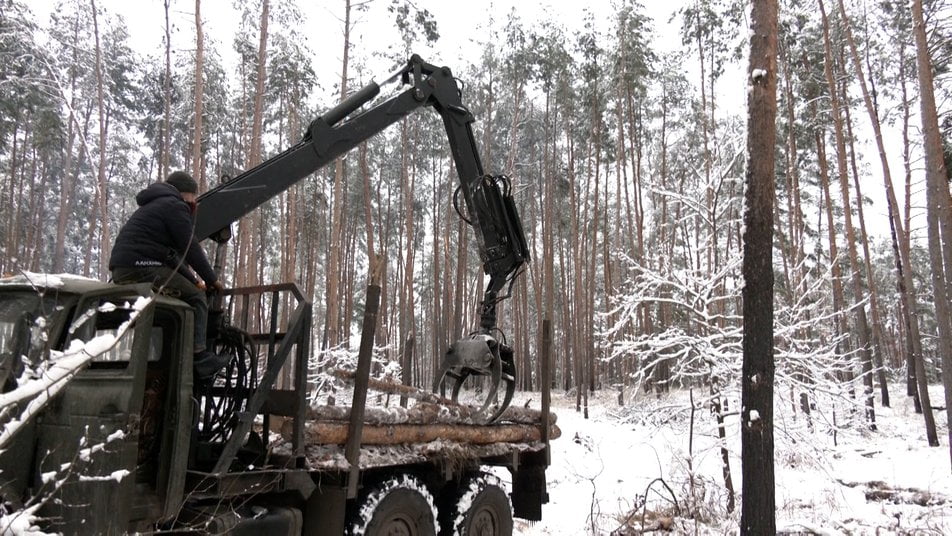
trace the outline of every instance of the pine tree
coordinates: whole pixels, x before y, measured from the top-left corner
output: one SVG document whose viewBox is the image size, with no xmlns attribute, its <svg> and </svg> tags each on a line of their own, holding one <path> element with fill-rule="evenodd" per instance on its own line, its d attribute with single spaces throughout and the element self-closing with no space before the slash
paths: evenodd
<svg viewBox="0 0 952 536">
<path fill-rule="evenodd" d="M 748 165 L 745 196 L 744 274 L 743 305 L 744 328 L 741 425 L 742 455 L 742 492 L 741 531 L 750 534 L 772 534 L 776 532 L 775 515 L 773 446 L 773 394 L 774 372 L 773 325 L 773 202 L 775 194 L 774 167 L 777 67 L 777 2 L 773 0 L 754 0 L 751 14 L 751 40 L 748 73 L 750 77 L 748 95 Z"/>
</svg>

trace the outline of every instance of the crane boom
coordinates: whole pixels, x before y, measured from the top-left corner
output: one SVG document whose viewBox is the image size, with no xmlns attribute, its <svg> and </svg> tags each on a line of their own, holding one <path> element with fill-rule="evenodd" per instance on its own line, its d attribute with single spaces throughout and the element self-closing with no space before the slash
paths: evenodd
<svg viewBox="0 0 952 536">
<path fill-rule="evenodd" d="M 474 227 L 480 260 L 489 279 L 479 311 L 479 329 L 469 337 L 451 345 L 434 383 L 434 389 L 441 389 L 449 377 L 454 399 L 469 375 L 489 375 L 493 382 L 482 408 L 489 422 L 494 420 L 508 405 L 512 395 L 515 371 L 511 348 L 496 339 L 496 304 L 505 297 L 499 295 L 507 284 L 511 285 L 530 255 L 508 177 L 487 175 L 483 170 L 472 129 L 474 115 L 462 104 L 460 87 L 449 68 L 433 66 L 414 55 L 382 84 L 399 80 L 410 87 L 365 111 L 352 115 L 380 93 L 380 85 L 373 81 L 312 122 L 302 140 L 279 154 L 199 196 L 195 228 L 195 240 L 211 239 L 221 243 L 229 239 L 231 224 L 272 198 L 421 107 L 429 106 L 441 116 L 458 175 L 466 209 L 461 216 Z M 500 383 L 506 383 L 506 392 L 503 403 L 490 407 Z"/>
</svg>

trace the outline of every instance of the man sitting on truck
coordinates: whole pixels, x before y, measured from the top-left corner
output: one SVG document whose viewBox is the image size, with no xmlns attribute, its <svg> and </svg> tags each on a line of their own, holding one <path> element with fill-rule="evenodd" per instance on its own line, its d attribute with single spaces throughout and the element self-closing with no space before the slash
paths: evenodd
<svg viewBox="0 0 952 536">
<path fill-rule="evenodd" d="M 151 282 L 155 290 L 180 299 L 189 304 L 195 311 L 194 334 L 194 370 L 198 381 L 209 381 L 228 361 L 228 357 L 215 354 L 206 348 L 208 307 L 205 291 L 210 287 L 220 291 L 223 285 L 210 264 L 203 250 L 193 238 L 194 213 L 196 209 L 197 182 L 184 171 L 174 171 L 162 182 L 153 183 L 137 194 L 136 201 L 139 207 L 119 231 L 111 253 L 109 268 L 114 282 L 120 284 Z M 191 271 L 197 272 L 199 279 Z"/>
</svg>

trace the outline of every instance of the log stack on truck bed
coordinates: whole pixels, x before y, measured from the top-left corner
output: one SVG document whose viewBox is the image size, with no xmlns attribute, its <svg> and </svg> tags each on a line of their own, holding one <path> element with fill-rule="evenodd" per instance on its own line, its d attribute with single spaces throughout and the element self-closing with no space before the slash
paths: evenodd
<svg viewBox="0 0 952 536">
<path fill-rule="evenodd" d="M 359 464 L 361 469 L 404 463 L 419 463 L 441 458 L 477 460 L 481 458 L 506 455 L 515 452 L 536 452 L 544 449 L 542 422 L 542 414 L 539 410 L 509 406 L 499 419 L 490 424 L 483 424 L 476 408 L 416 388 L 385 380 L 369 379 L 369 389 L 391 395 L 402 395 L 412 400 L 409 408 L 372 406 L 364 408 Z M 342 448 L 347 441 L 352 412 L 352 407 L 325 404 L 308 408 L 305 428 L 306 458 L 311 469 L 350 469 Z M 282 440 L 273 446 L 278 454 L 289 449 L 292 430 L 290 420 L 280 426 Z M 548 413 L 549 439 L 560 437 L 555 414 Z M 331 375 L 346 381 L 352 381 L 356 375 L 351 371 L 336 369 L 330 371 Z"/>
</svg>

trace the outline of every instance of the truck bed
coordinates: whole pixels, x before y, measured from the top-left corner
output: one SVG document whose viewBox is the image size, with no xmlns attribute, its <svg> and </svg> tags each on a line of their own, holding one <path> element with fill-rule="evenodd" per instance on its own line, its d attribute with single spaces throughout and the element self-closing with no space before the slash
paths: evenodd
<svg viewBox="0 0 952 536">
<path fill-rule="evenodd" d="M 463 462 L 491 465 L 510 459 L 513 455 L 542 451 L 546 445 L 540 441 L 525 443 L 498 443 L 478 445 L 444 440 L 437 440 L 424 443 L 388 445 L 365 445 L 360 448 L 359 466 L 361 470 L 422 463 Z M 307 469 L 315 471 L 346 471 L 351 468 L 345 457 L 343 445 L 310 444 L 305 447 Z M 271 449 L 273 454 L 282 457 L 291 455 L 291 443 L 282 439 L 272 444 Z"/>
<path fill-rule="evenodd" d="M 397 465 L 447 461 L 492 463 L 491 459 L 504 459 L 504 463 L 510 463 L 514 455 L 542 451 L 546 448 L 545 434 L 552 440 L 560 435 L 554 414 L 550 414 L 548 430 L 543 430 L 541 411 L 511 406 L 500 420 L 491 424 L 481 424 L 473 418 L 475 408 L 461 405 L 450 406 L 424 401 L 411 401 L 410 408 L 370 406 L 364 409 L 359 462 L 360 470 Z M 345 456 L 350 408 L 345 406 L 320 405 L 309 409 L 305 430 L 305 456 L 308 467 L 314 470 L 347 470 L 351 467 Z M 273 454 L 280 457 L 292 454 L 290 421 L 279 427 L 281 434 L 273 434 L 270 449 Z"/>
</svg>

